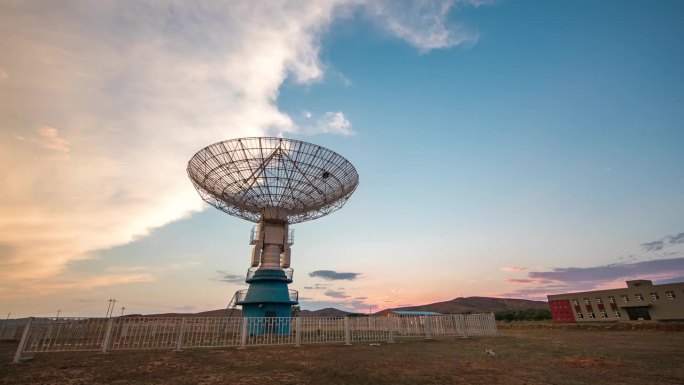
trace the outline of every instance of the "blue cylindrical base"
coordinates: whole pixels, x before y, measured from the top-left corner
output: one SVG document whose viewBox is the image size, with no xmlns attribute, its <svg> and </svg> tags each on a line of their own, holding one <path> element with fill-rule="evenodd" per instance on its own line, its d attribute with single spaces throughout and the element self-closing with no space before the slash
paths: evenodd
<svg viewBox="0 0 684 385">
<path fill-rule="evenodd" d="M 285 274 L 280 271 L 280 276 L 273 271 L 266 270 L 264 271 L 257 271 L 253 278 L 249 280 L 250 286 L 243 301 L 237 303 L 242 306 L 242 313 L 243 317 L 253 318 L 248 325 L 248 333 L 251 335 L 261 335 L 265 333 L 284 334 L 290 334 L 290 319 L 284 320 L 280 318 L 288 318 L 292 316 L 292 305 L 298 304 L 297 298 L 291 298 Z"/>
<path fill-rule="evenodd" d="M 242 317 L 263 318 L 268 318 L 291 317 L 292 315 L 291 305 L 289 302 L 285 304 L 279 303 L 251 303 L 242 305 Z"/>
</svg>

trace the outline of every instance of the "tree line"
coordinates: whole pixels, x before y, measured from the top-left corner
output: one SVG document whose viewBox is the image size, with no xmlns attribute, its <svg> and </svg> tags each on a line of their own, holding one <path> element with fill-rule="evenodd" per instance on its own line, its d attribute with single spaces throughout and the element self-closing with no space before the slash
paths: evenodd
<svg viewBox="0 0 684 385">
<path fill-rule="evenodd" d="M 525 309 L 523 310 L 507 310 L 503 311 L 495 312 L 495 319 L 498 321 L 535 321 L 548 320 L 552 319 L 551 312 L 547 309 Z"/>
</svg>

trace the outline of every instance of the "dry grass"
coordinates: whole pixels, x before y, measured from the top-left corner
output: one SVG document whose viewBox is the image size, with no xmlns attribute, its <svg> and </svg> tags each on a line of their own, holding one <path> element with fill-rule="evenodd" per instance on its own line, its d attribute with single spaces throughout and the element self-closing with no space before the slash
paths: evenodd
<svg viewBox="0 0 684 385">
<path fill-rule="evenodd" d="M 333 345 L 309 345 L 302 347 L 266 347 L 245 349 L 194 349 L 176 353 L 169 351 L 130 351 L 107 354 L 87 353 L 37 354 L 33 360 L 16 365 L 11 363 L 16 343 L 0 343 L 0 384 L 268 384 L 577 384 L 684 384 L 684 333 L 677 331 L 664 331 L 523 328 L 502 330 L 501 337 L 464 339 L 455 338 L 434 340 L 404 339 L 393 345 L 372 346 L 368 343 L 357 343 L 353 346 Z M 494 357 L 484 353 L 488 348 L 496 352 Z"/>
</svg>

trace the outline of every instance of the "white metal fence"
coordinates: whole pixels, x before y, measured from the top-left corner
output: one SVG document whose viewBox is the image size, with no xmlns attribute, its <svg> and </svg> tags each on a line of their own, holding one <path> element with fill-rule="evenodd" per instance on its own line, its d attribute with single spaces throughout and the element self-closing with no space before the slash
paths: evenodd
<svg viewBox="0 0 684 385">
<path fill-rule="evenodd" d="M 340 343 L 349 344 L 362 341 L 384 341 L 391 342 L 400 337 L 418 337 L 431 338 L 441 336 L 497 336 L 496 322 L 493 313 L 481 314 L 424 316 L 296 318 L 184 317 L 127 317 L 105 318 L 31 318 L 20 323 L 0 320 L 0 331 L 15 338 L 20 334 L 20 341 L 14 360 L 18 363 L 24 353 L 71 351 L 100 351 L 140 349 L 171 349 L 213 347 L 241 347 L 264 345 L 295 345 L 321 343 Z"/>
<path fill-rule="evenodd" d="M 18 319 L 0 320 L 0 340 L 19 340 L 24 327 L 29 320 L 27 317 L 22 319 Z"/>
</svg>

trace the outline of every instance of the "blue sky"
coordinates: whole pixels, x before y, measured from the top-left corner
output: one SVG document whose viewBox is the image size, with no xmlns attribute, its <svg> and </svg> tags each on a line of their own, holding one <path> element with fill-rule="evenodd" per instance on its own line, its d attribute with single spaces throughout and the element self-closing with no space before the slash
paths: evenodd
<svg viewBox="0 0 684 385">
<path fill-rule="evenodd" d="M 544 299 L 546 294 L 620 286 L 625 279 L 681 280 L 684 275 L 684 153 L 684 96 L 683 3 L 676 1 L 644 2 L 465 1 L 394 3 L 382 1 L 289 3 L 243 2 L 199 6 L 179 3 L 107 3 L 99 8 L 75 1 L 61 4 L 4 4 L 0 11 L 0 117 L 0 171 L 6 191 L 0 198 L 3 219 L 0 225 L 0 310 L 19 315 L 35 314 L 100 315 L 113 297 L 131 312 L 196 311 L 225 307 L 249 265 L 249 223 L 204 205 L 185 175 L 184 165 L 196 150 L 216 141 L 252 135 L 281 135 L 320 144 L 342 154 L 356 166 L 362 183 L 344 209 L 315 221 L 297 225 L 292 264 L 304 308 L 334 307 L 363 310 L 432 302 L 473 295 Z M 321 269 L 350 274 L 320 276 Z"/>
</svg>

